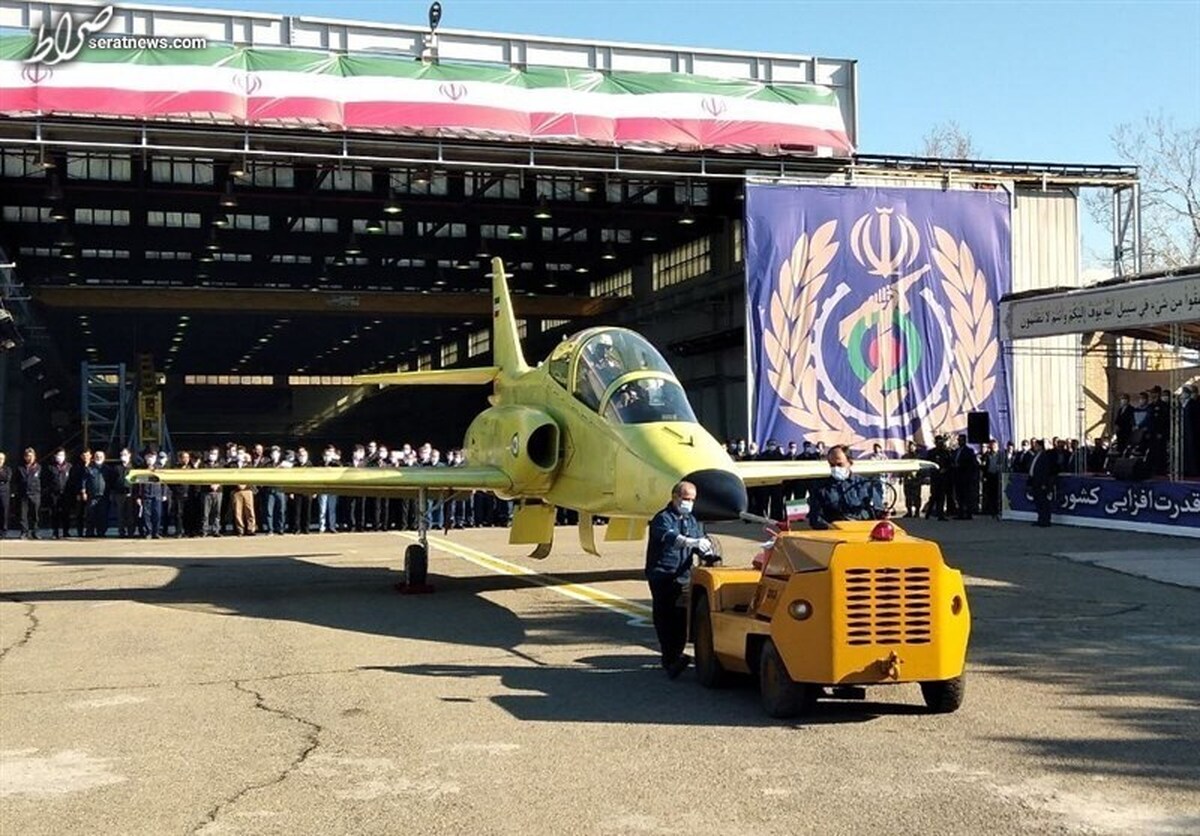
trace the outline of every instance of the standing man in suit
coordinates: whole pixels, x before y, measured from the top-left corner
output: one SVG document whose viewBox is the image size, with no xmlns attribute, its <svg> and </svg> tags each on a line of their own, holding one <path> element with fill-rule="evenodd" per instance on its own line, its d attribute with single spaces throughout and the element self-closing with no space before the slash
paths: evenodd
<svg viewBox="0 0 1200 836">
<path fill-rule="evenodd" d="M 975 449 L 969 445 L 967 435 L 959 435 L 957 447 L 955 451 L 953 469 L 957 511 L 956 518 L 962 520 L 971 520 L 978 506 L 979 494 L 979 462 Z"/>
<path fill-rule="evenodd" d="M 123 448 L 119 453 L 119 460 L 114 463 L 109 463 L 106 475 L 106 485 L 108 505 L 116 510 L 119 537 L 132 538 L 137 534 L 137 511 L 132 494 L 132 487 L 127 480 L 128 472 L 131 468 L 132 453 L 128 448 Z"/>
<path fill-rule="evenodd" d="M 0 540 L 7 537 L 9 518 L 9 508 L 13 475 L 12 470 L 6 463 L 6 456 L 5 452 L 0 452 Z"/>
<path fill-rule="evenodd" d="M 87 469 L 92 463 L 92 450 L 84 449 L 80 455 L 80 461 L 72 468 L 70 481 L 68 488 L 70 507 L 69 515 L 75 519 L 77 536 L 83 539 L 87 528 L 86 497 L 84 493 L 84 487 Z"/>
<path fill-rule="evenodd" d="M 1055 478 L 1057 474 L 1057 461 L 1054 451 L 1047 450 L 1043 439 L 1035 440 L 1035 454 L 1031 464 L 1028 484 L 1036 505 L 1038 518 L 1034 525 L 1040 527 L 1050 527 L 1055 489 Z"/>
<path fill-rule="evenodd" d="M 987 515 L 999 519 L 1000 507 L 1001 474 L 1005 471 L 1005 455 L 999 450 L 997 440 L 991 438 L 982 456 L 981 467 L 983 474 L 982 512 Z"/>
<path fill-rule="evenodd" d="M 72 481 L 72 467 L 63 448 L 58 448 L 54 452 L 52 461 L 44 467 L 43 476 L 45 481 L 46 497 L 50 506 L 52 539 L 68 538 L 71 519 L 71 512 L 75 503 L 74 496 L 71 491 Z"/>
<path fill-rule="evenodd" d="M 765 516 L 773 520 L 786 520 L 785 491 L 783 482 L 763 489 L 765 504 Z M 763 461 L 785 461 L 788 457 L 777 440 L 769 439 L 766 448 L 758 458 Z"/>
<path fill-rule="evenodd" d="M 1148 407 L 1150 415 L 1151 441 L 1150 461 L 1152 472 L 1156 475 L 1166 475 L 1169 469 L 1170 462 L 1169 447 L 1170 449 L 1171 414 L 1170 391 L 1164 392 L 1160 386 L 1154 386 Z"/>
<path fill-rule="evenodd" d="M 1131 434 L 1134 428 L 1134 419 L 1133 408 L 1130 404 L 1128 393 L 1121 393 L 1119 402 L 1113 418 L 1113 433 L 1116 438 L 1117 451 L 1123 455 L 1129 443 Z"/>
<path fill-rule="evenodd" d="M 1181 395 L 1181 415 L 1180 426 L 1182 437 L 1182 475 L 1186 478 L 1200 477 L 1200 400 L 1194 387 L 1189 385 L 1183 387 Z"/>
<path fill-rule="evenodd" d="M 92 455 L 92 459 L 85 469 L 80 497 L 85 504 L 85 515 L 86 519 L 85 532 L 87 537 L 105 537 L 108 529 L 109 503 L 108 499 L 109 493 L 107 485 L 108 471 L 105 461 L 105 452 L 98 448 Z"/>
<path fill-rule="evenodd" d="M 903 481 L 906 510 L 904 516 L 908 518 L 918 518 L 921 512 L 922 498 L 922 487 L 926 477 L 919 471 L 906 475 Z M 926 453 L 919 448 L 915 440 L 908 440 L 906 447 L 906 453 L 902 458 L 910 460 L 920 460 L 926 458 Z"/>
<path fill-rule="evenodd" d="M 39 517 L 42 495 L 42 468 L 37 462 L 36 453 L 33 448 L 26 448 L 24 452 L 24 463 L 18 466 L 14 483 L 14 495 L 20 514 L 21 538 L 26 539 L 38 539 Z"/>
</svg>

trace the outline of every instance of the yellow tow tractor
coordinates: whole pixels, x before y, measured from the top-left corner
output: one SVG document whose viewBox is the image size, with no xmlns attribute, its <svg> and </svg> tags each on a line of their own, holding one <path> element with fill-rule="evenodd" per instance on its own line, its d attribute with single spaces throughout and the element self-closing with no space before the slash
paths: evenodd
<svg viewBox="0 0 1200 836">
<path fill-rule="evenodd" d="M 927 707 L 936 714 L 956 711 L 964 701 L 964 666 L 971 620 L 961 572 L 946 566 L 936 543 L 909 535 L 891 521 L 836 522 L 829 531 L 782 531 L 755 561 L 756 568 L 698 567 L 693 570 L 690 592 L 690 626 L 698 679 L 705 687 L 719 687 L 734 673 L 757 675 L 765 712 L 782 719 L 807 712 L 821 696 L 864 699 L 866 686 L 919 683 Z"/>
</svg>

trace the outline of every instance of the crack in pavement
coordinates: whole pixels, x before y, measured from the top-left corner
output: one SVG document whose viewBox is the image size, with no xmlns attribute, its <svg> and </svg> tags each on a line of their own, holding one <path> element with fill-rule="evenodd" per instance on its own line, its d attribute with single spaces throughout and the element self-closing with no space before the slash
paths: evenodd
<svg viewBox="0 0 1200 836">
<path fill-rule="evenodd" d="M 85 686 L 57 689 L 36 689 L 20 691 L 0 691 L 0 697 L 43 695 L 102 691 L 152 689 L 175 687 L 193 687 L 219 685 L 236 685 L 240 682 L 264 682 L 297 677 L 329 675 L 361 672 L 362 665 L 348 668 L 288 672 L 252 677 L 242 677 L 206 680 L 128 684 L 122 684 L 107 686 Z"/>
<path fill-rule="evenodd" d="M 40 621 L 36 615 L 36 605 L 11 596 L 0 596 L 4 600 L 20 604 L 25 608 L 24 616 L 30 621 L 22 636 L 9 646 L 0 649 L 0 662 L 12 651 L 27 644 L 40 625 Z"/>
<path fill-rule="evenodd" d="M 95 569 L 87 577 L 72 581 L 57 583 L 53 586 L 43 587 L 33 587 L 21 590 L 21 594 L 34 594 L 61 591 L 68 591 L 69 588 L 76 587 L 102 580 L 106 582 L 114 580 L 144 575 L 160 571 L 157 567 L 141 569 L 135 571 L 112 574 L 103 574 L 108 570 L 104 567 L 88 567 L 88 571 Z M 99 587 L 90 591 L 105 592 L 119 592 L 123 590 L 119 587 L 111 588 Z M 117 600 L 126 600 L 130 602 L 136 602 L 132 599 L 113 599 Z"/>
<path fill-rule="evenodd" d="M 247 785 L 225 800 L 219 803 L 209 810 L 204 819 L 193 829 L 192 834 L 201 833 L 217 820 L 223 811 L 232 806 L 250 792 L 280 784 L 296 769 L 300 767 L 320 744 L 320 735 L 324 730 L 322 726 L 284 710 L 268 706 L 262 694 L 252 689 L 244 687 L 242 683 L 254 680 L 238 680 L 231 682 L 236 690 L 254 697 L 255 701 L 254 709 L 286 719 L 306 727 L 304 748 L 296 755 L 290 764 L 277 775 L 271 779 Z"/>
</svg>

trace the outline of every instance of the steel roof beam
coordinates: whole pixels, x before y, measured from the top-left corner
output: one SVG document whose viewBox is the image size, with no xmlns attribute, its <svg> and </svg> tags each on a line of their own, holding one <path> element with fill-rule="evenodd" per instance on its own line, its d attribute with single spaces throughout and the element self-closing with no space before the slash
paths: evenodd
<svg viewBox="0 0 1200 836">
<path fill-rule="evenodd" d="M 373 291 L 325 291 L 259 290 L 230 288 L 80 287 L 43 286 L 33 290 L 34 298 L 49 307 L 96 311 L 113 310 L 149 310 L 191 313 L 214 312 L 250 314 L 374 316 L 383 317 L 490 317 L 492 310 L 491 293 L 404 293 Z M 619 299 L 539 295 L 516 297 L 513 304 L 520 318 L 556 318 L 567 319 L 598 316 L 611 312 L 623 304 Z"/>
</svg>

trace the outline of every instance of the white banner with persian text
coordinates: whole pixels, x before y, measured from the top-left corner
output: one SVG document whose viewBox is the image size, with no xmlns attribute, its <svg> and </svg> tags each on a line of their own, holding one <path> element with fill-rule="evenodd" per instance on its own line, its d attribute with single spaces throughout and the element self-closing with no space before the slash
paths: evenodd
<svg viewBox="0 0 1200 836">
<path fill-rule="evenodd" d="M 1200 321 L 1200 275 L 1128 283 L 1120 285 L 1066 292 L 1033 298 L 1009 300 L 1001 302 L 1001 337 L 1010 340 L 1097 331 L 1111 331 Z"/>
</svg>

